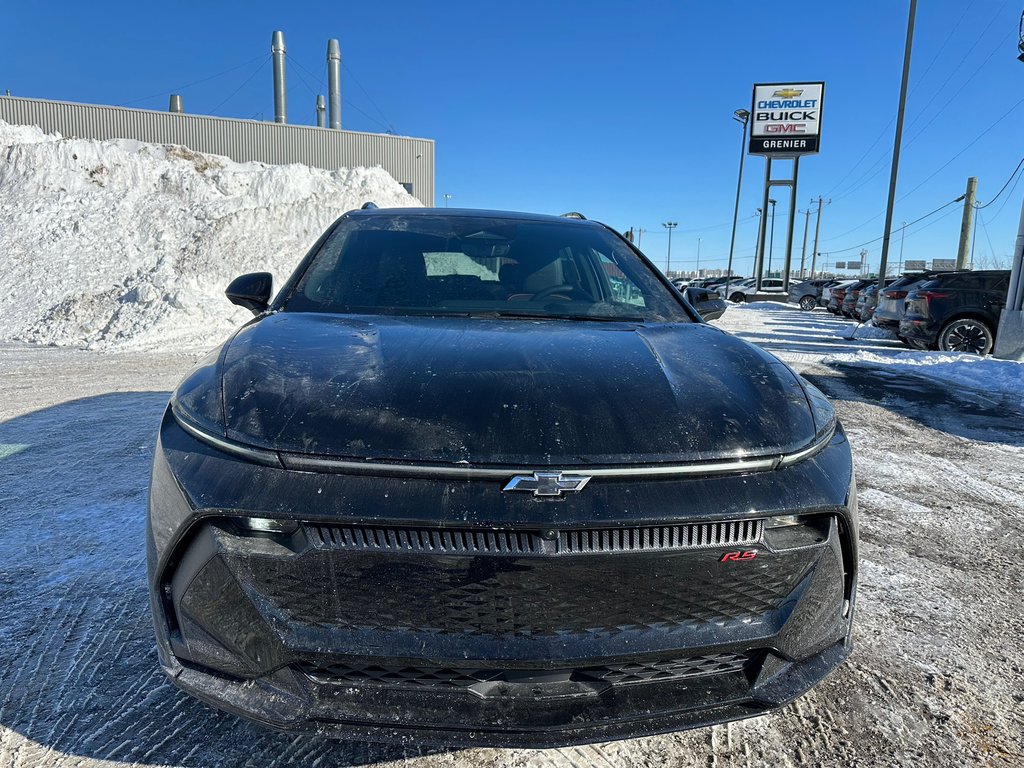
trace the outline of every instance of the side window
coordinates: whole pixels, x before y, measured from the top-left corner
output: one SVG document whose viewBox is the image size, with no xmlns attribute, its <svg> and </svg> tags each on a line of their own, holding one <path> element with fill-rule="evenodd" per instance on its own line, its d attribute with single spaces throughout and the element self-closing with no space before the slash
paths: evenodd
<svg viewBox="0 0 1024 768">
<path fill-rule="evenodd" d="M 640 288 L 633 283 L 610 257 L 603 253 L 591 250 L 611 287 L 612 296 L 610 300 L 640 307 L 646 307 L 646 301 Z"/>
</svg>

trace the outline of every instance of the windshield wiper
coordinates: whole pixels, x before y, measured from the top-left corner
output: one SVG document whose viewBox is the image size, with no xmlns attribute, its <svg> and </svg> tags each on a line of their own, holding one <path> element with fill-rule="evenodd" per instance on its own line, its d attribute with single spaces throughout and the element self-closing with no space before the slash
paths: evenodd
<svg viewBox="0 0 1024 768">
<path fill-rule="evenodd" d="M 507 318 L 549 320 L 567 320 L 605 322 L 646 322 L 645 318 L 634 316 L 614 316 L 602 315 L 568 314 L 535 313 L 511 310 L 491 310 L 487 311 L 466 312 L 466 316 L 481 318 Z"/>
</svg>

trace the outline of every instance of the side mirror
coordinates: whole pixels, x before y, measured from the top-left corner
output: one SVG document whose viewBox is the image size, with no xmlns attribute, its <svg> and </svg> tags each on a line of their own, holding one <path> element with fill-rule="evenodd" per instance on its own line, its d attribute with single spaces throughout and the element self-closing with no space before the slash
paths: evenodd
<svg viewBox="0 0 1024 768">
<path fill-rule="evenodd" d="M 706 320 L 715 320 L 724 314 L 726 307 L 724 300 L 715 292 L 709 289 L 702 288 L 688 287 L 684 293 L 686 299 L 695 310 Z"/>
<path fill-rule="evenodd" d="M 271 296 L 273 278 L 271 274 L 266 272 L 256 272 L 242 275 L 234 279 L 225 291 L 226 296 L 233 304 L 247 308 L 256 316 L 268 308 Z"/>
</svg>

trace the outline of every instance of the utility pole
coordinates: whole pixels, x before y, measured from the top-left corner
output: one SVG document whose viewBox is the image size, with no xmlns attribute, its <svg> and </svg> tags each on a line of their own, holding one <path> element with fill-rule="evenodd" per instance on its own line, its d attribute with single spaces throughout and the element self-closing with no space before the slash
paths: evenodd
<svg viewBox="0 0 1024 768">
<path fill-rule="evenodd" d="M 805 280 L 805 262 L 809 225 L 810 209 L 805 210 L 805 232 L 804 232 L 802 249 L 800 271 L 800 278 Z"/>
<path fill-rule="evenodd" d="M 636 235 L 636 244 L 639 249 L 641 238 L 643 233 L 647 231 L 647 230 L 638 227 L 635 231 Z"/>
<path fill-rule="evenodd" d="M 701 237 L 698 238 L 697 249 L 696 270 L 699 278 L 699 264 L 700 260 L 701 242 Z"/>
<path fill-rule="evenodd" d="M 668 243 L 667 258 L 665 274 L 667 278 L 671 270 L 671 252 L 672 230 L 678 226 L 678 223 L 674 221 L 670 221 L 662 224 L 668 231 Z"/>
<path fill-rule="evenodd" d="M 976 198 L 977 177 L 969 177 L 967 183 L 959 244 L 956 263 L 956 269 L 960 270 L 966 267 L 969 246 L 971 239 L 971 235 Z"/>
<path fill-rule="evenodd" d="M 887 269 L 889 244 L 898 175 L 899 161 L 906 101 L 908 87 L 917 0 L 910 0 L 902 78 L 892 161 L 890 180 L 879 271 L 880 275 L 878 283 L 880 292 L 884 287 L 884 276 Z"/>
</svg>

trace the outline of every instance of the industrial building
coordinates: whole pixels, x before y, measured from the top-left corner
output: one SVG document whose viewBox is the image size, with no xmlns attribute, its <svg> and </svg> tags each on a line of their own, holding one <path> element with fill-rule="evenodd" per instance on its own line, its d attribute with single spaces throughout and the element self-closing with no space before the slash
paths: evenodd
<svg viewBox="0 0 1024 768">
<path fill-rule="evenodd" d="M 329 80 L 330 127 L 325 126 L 323 98 L 317 97 L 319 126 L 287 125 L 283 35 L 276 31 L 273 35 L 275 122 L 217 117 L 184 113 L 180 96 L 171 94 L 169 112 L 8 96 L 0 96 L 0 120 L 11 124 L 36 125 L 45 131 L 69 137 L 100 139 L 126 138 L 150 143 L 182 145 L 199 152 L 226 156 L 238 162 L 256 161 L 271 164 L 297 163 L 330 170 L 341 167 L 380 166 L 426 206 L 434 206 L 434 140 L 340 129 L 340 54 L 337 40 L 329 40 L 327 60 Z"/>
</svg>

